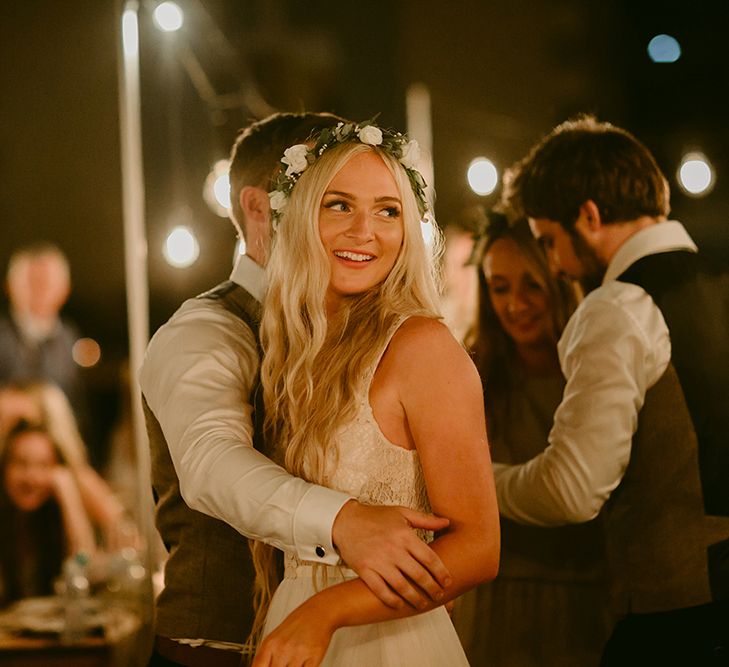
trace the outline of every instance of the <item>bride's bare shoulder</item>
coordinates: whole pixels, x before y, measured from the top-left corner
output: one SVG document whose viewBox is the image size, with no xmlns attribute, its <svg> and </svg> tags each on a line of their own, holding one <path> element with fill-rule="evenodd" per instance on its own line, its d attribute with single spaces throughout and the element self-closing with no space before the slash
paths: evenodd
<svg viewBox="0 0 729 667">
<path fill-rule="evenodd" d="M 443 321 L 435 317 L 417 316 L 413 316 L 405 320 L 396 333 L 396 337 L 400 339 L 404 342 L 426 343 L 451 341 L 457 345 L 458 344 L 450 331 Z"/>
<path fill-rule="evenodd" d="M 470 359 L 462 346 L 454 337 L 446 325 L 439 319 L 420 316 L 414 316 L 406 320 L 399 328 L 392 340 L 391 349 L 404 364 L 429 364 L 441 362 L 451 363 L 457 360 L 461 363 L 469 363 Z"/>
</svg>

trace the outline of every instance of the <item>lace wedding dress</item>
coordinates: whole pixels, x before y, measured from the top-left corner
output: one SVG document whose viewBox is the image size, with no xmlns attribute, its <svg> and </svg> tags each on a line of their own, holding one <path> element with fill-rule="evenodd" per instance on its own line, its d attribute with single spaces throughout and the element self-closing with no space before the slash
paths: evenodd
<svg viewBox="0 0 729 667">
<path fill-rule="evenodd" d="M 350 494 L 363 503 L 383 505 L 400 505 L 429 512 L 427 493 L 417 452 L 394 445 L 385 438 L 375 420 L 368 400 L 369 388 L 378 360 L 362 383 L 358 395 L 358 411 L 354 419 L 339 430 L 336 439 L 338 457 L 331 457 L 329 470 L 332 487 Z M 455 667 L 469 665 L 445 607 L 439 608 L 407 618 L 359 626 L 341 628 L 335 632 L 321 667 Z M 268 634 L 292 611 L 322 588 L 356 577 L 353 571 L 344 567 L 315 565 L 302 561 L 290 554 L 285 554 L 285 577 L 276 591 L 270 606 L 264 629 L 264 635 Z"/>
</svg>

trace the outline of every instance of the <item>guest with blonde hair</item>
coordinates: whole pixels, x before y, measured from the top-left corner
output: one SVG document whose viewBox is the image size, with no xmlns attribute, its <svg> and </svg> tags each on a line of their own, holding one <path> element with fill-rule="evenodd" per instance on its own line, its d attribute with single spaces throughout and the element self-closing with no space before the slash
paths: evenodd
<svg viewBox="0 0 729 667">
<path fill-rule="evenodd" d="M 60 573 L 63 559 L 80 551 L 90 555 L 96 549 L 91 525 L 82 501 L 80 489 L 60 447 L 49 431 L 42 427 L 21 421 L 1 441 L 0 452 L 0 607 L 22 598 L 53 593 L 53 582 Z"/>
<path fill-rule="evenodd" d="M 565 384 L 557 353 L 557 341 L 578 300 L 579 291 L 573 282 L 551 275 L 546 256 L 531 233 L 526 219 L 510 222 L 504 214 L 493 211 L 483 217 L 482 229 L 471 262 L 479 268 L 479 306 L 478 331 L 470 345 L 483 382 L 490 448 L 495 463 L 520 463 L 543 451 Z M 609 631 L 604 548 L 601 525 L 597 520 L 585 525 L 550 528 L 524 526 L 502 517 L 501 566 L 498 578 L 469 592 L 458 600 L 453 619 L 472 665 L 523 667 L 554 665 L 569 667 L 597 664 Z"/>
<path fill-rule="evenodd" d="M 135 539 L 128 535 L 124 537 L 128 523 L 125 509 L 104 480 L 89 463 L 86 447 L 79 431 L 73 410 L 63 391 L 53 384 L 44 382 L 10 384 L 0 387 L 0 436 L 7 434 L 20 420 L 43 425 L 54 442 L 63 460 L 75 477 L 87 513 L 101 532 L 106 546 L 112 550 L 118 547 L 120 539 Z"/>
</svg>

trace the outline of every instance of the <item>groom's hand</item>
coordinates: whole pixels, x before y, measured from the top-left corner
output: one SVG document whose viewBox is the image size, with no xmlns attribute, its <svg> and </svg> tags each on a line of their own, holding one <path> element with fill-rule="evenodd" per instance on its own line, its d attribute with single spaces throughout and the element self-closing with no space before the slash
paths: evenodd
<svg viewBox="0 0 729 667">
<path fill-rule="evenodd" d="M 417 609 L 422 608 L 429 600 L 440 601 L 443 594 L 443 588 L 450 583 L 450 574 L 437 554 L 415 534 L 414 528 L 436 531 L 445 529 L 449 525 L 449 520 L 402 507 L 388 506 L 370 506 L 351 500 L 343 506 L 336 518 L 332 530 L 333 541 L 343 561 L 358 574 L 361 579 L 382 602 L 392 608 L 401 607 L 404 602 Z"/>
</svg>

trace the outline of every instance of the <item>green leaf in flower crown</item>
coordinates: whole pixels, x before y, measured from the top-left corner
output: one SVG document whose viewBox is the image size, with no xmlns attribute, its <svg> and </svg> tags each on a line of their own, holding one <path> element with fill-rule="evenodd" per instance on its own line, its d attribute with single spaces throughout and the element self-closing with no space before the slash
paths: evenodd
<svg viewBox="0 0 729 667">
<path fill-rule="evenodd" d="M 426 182 L 418 170 L 408 169 L 408 174 L 411 178 L 414 183 L 421 188 L 426 188 Z"/>
<path fill-rule="evenodd" d="M 323 129 L 318 138 L 314 148 L 314 152 L 317 156 L 323 147 L 328 143 L 331 137 L 331 132 L 329 128 Z"/>
<path fill-rule="evenodd" d="M 375 125 L 376 125 L 376 121 L 380 114 L 379 113 L 377 114 L 371 118 L 361 122 L 357 124 L 356 130 L 360 130 L 368 126 Z"/>
</svg>

